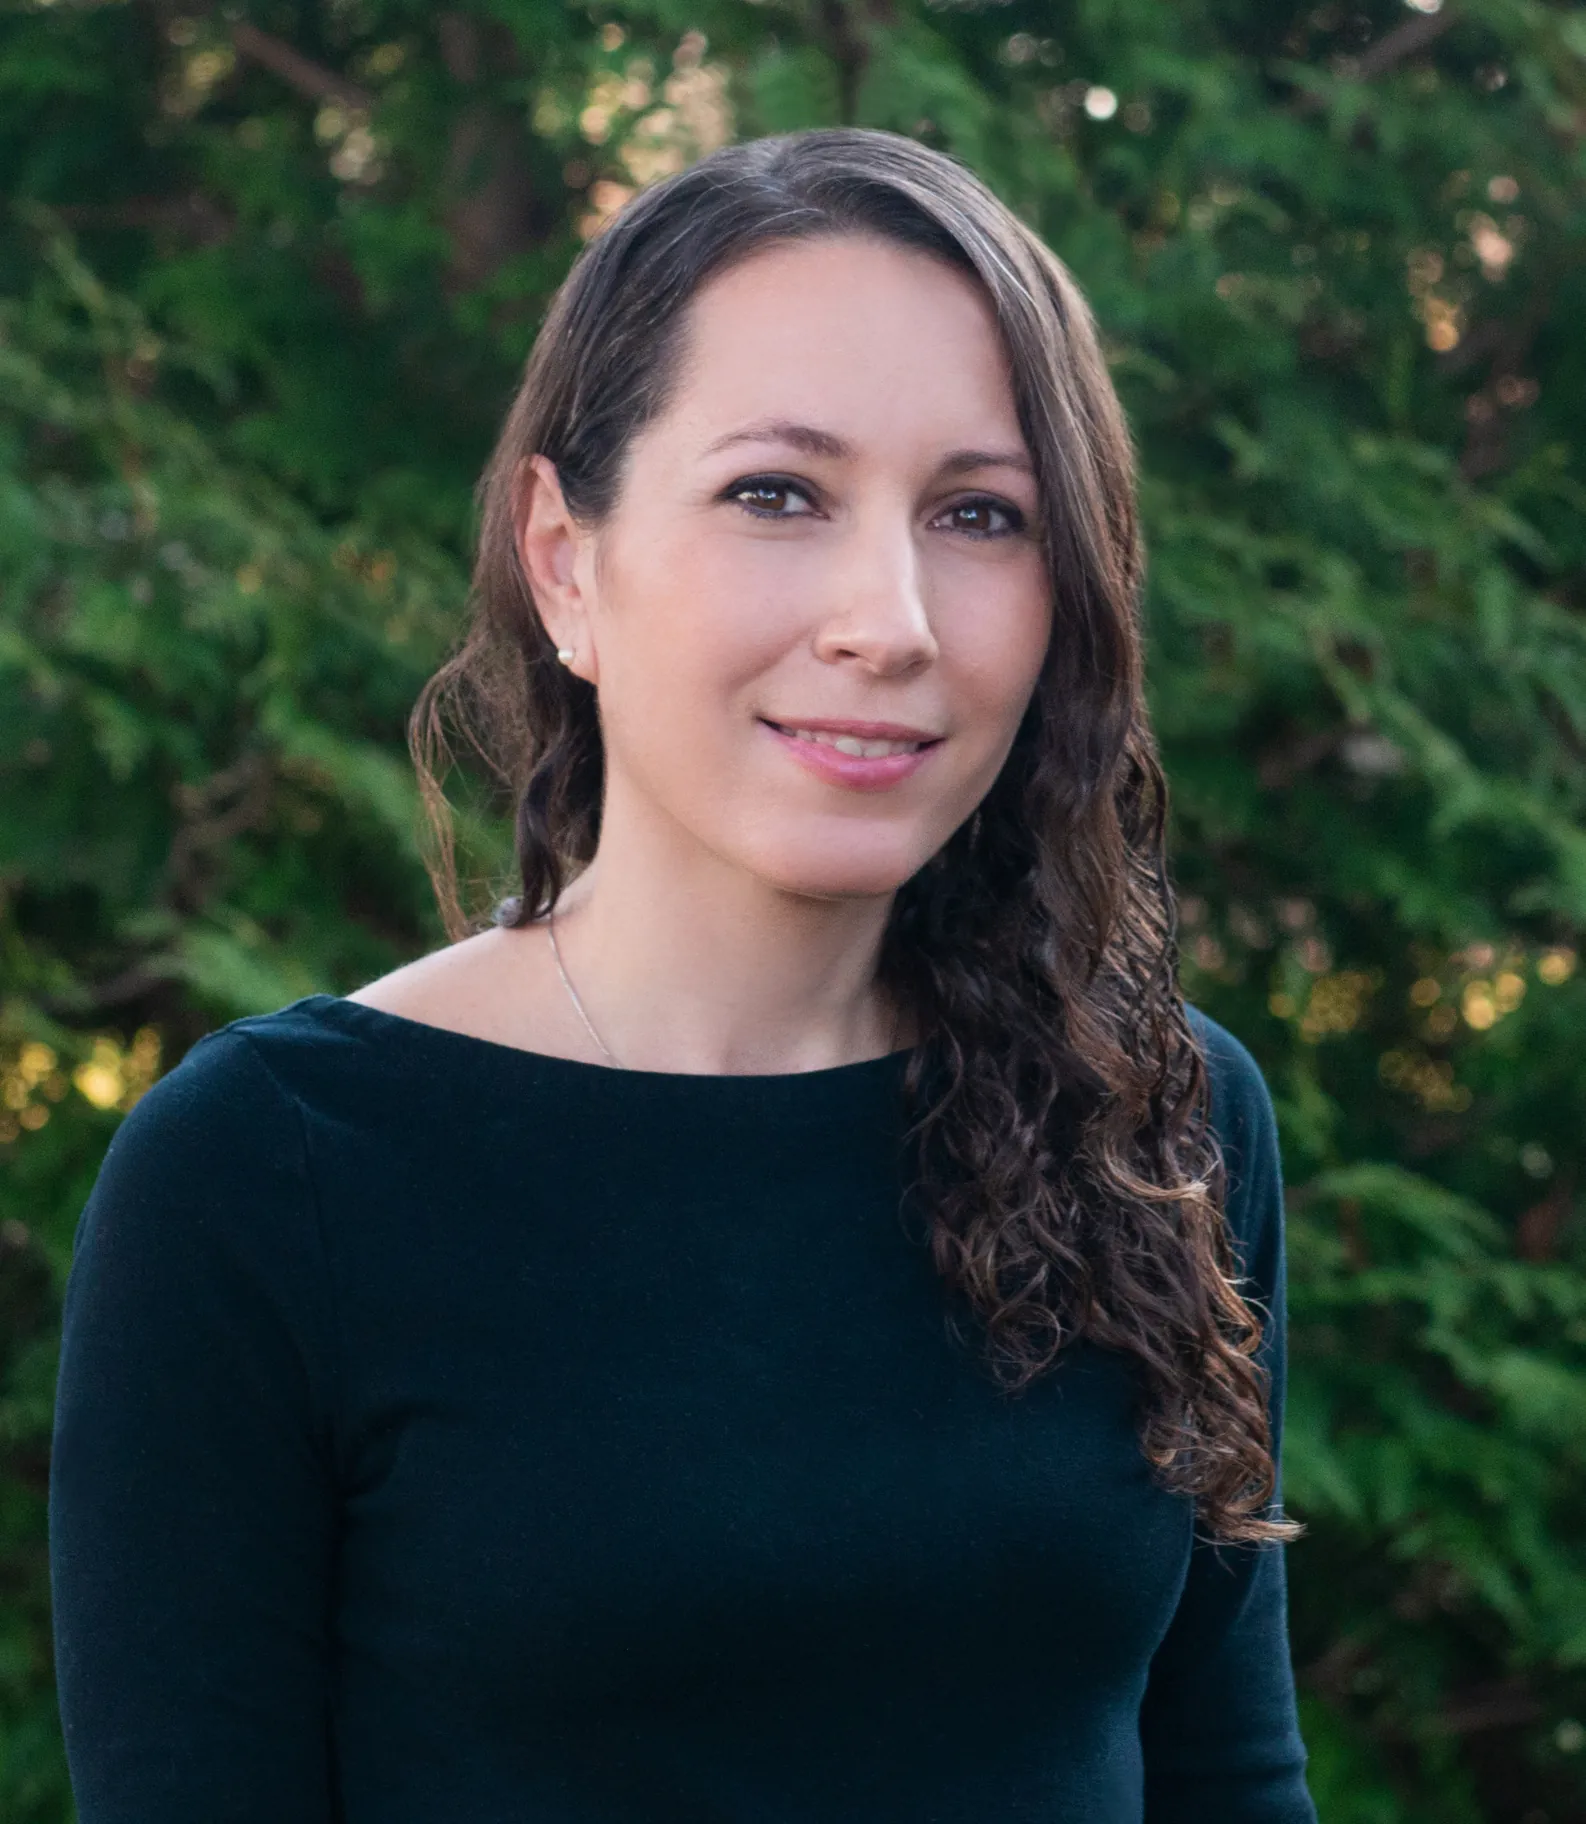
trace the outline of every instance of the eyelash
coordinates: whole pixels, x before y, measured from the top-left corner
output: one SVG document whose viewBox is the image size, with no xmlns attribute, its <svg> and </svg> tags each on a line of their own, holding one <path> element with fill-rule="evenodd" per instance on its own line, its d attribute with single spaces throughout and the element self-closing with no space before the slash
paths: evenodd
<svg viewBox="0 0 1586 1824">
<path fill-rule="evenodd" d="M 798 495 L 810 505 L 814 504 L 805 488 L 789 478 L 775 475 L 755 475 L 733 482 L 721 498 L 731 501 L 753 517 L 768 520 L 784 520 L 803 516 L 769 511 L 751 506 L 737 498 L 741 495 L 756 490 L 777 490 Z M 1004 515 L 1010 523 L 999 531 L 979 531 L 964 527 L 953 528 L 962 535 L 977 540 L 988 541 L 1017 535 L 1025 529 L 1025 517 L 1021 510 L 1012 504 L 994 497 L 982 495 L 966 497 L 943 510 L 950 512 L 972 506 L 986 506 Z"/>
</svg>

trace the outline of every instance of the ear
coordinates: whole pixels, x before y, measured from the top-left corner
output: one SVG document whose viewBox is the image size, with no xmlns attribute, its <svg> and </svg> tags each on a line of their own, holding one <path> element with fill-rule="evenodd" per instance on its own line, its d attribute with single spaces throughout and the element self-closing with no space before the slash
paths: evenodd
<svg viewBox="0 0 1586 1824">
<path fill-rule="evenodd" d="M 593 575 L 591 534 L 577 523 L 566 504 L 554 465 L 542 454 L 533 454 L 518 466 L 518 491 L 514 521 L 518 556 L 542 622 L 557 648 L 572 648 L 574 655 L 567 668 L 594 684 L 598 672 L 592 634 L 587 583 Z"/>
</svg>

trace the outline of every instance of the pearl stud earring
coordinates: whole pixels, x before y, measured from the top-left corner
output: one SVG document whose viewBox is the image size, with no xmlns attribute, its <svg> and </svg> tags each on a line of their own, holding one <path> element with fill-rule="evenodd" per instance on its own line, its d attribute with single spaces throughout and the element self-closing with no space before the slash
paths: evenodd
<svg viewBox="0 0 1586 1824">
<path fill-rule="evenodd" d="M 575 655 L 575 649 L 568 647 L 561 647 L 557 649 L 556 656 L 562 664 L 569 665 Z"/>
</svg>

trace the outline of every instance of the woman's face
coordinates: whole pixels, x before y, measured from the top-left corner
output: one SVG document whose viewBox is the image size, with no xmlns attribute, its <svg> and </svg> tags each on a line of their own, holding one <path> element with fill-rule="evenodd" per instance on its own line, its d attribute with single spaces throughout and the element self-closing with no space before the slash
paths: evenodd
<svg viewBox="0 0 1586 1824">
<path fill-rule="evenodd" d="M 763 249 L 702 287 L 689 312 L 685 361 L 668 409 L 632 440 L 615 511 L 591 534 L 567 523 L 545 459 L 537 456 L 522 550 L 540 608 L 558 644 L 575 648 L 573 669 L 596 685 L 606 755 L 608 831 L 641 824 L 794 894 L 831 898 L 889 894 L 915 873 L 972 813 L 1001 769 L 1041 668 L 1052 614 L 1039 537 L 1037 487 L 990 306 L 974 282 L 930 256 L 871 238 L 835 237 Z"/>
</svg>

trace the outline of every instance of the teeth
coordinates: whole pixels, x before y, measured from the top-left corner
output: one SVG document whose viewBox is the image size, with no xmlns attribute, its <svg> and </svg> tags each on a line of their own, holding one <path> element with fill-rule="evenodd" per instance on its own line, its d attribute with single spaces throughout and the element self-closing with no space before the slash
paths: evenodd
<svg viewBox="0 0 1586 1824">
<path fill-rule="evenodd" d="M 915 752 L 924 744 L 918 741 L 864 740 L 849 736 L 835 736 L 827 732 L 802 729 L 788 730 L 799 739 L 833 747 L 838 751 L 857 757 L 878 757 Z"/>
</svg>

